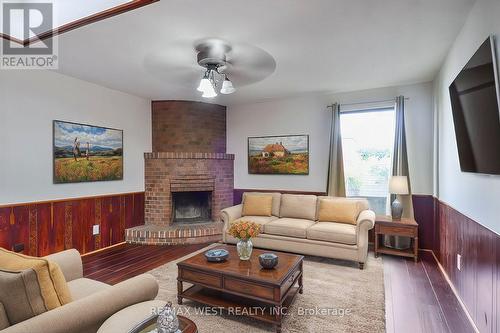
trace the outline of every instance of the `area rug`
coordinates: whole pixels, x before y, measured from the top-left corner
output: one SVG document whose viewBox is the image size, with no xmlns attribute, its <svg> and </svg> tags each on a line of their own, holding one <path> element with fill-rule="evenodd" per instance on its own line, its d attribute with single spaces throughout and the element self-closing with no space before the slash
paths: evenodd
<svg viewBox="0 0 500 333">
<path fill-rule="evenodd" d="M 312 257 L 306 257 L 304 261 L 304 293 L 298 295 L 283 322 L 282 332 L 309 332 L 314 333 L 325 332 L 351 332 L 355 333 L 366 332 L 385 332 L 385 308 L 383 266 L 381 258 L 374 258 L 371 254 L 364 270 L 359 270 L 356 263 L 346 261 Z M 177 305 L 177 268 L 176 263 L 198 253 L 203 252 L 216 244 L 148 272 L 158 280 L 160 289 L 157 299 L 171 301 L 179 313 L 188 317 L 196 323 L 200 333 L 269 332 L 275 332 L 272 324 L 263 323 L 248 317 L 216 313 L 211 311 L 203 311 L 203 306 L 185 299 L 182 306 Z"/>
</svg>

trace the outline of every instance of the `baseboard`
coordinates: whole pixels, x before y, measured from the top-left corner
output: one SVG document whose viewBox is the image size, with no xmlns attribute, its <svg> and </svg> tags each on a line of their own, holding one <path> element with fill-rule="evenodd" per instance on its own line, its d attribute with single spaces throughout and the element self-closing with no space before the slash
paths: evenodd
<svg viewBox="0 0 500 333">
<path fill-rule="evenodd" d="M 120 246 L 124 244 L 126 244 L 125 240 L 124 242 L 122 242 L 112 245 L 99 249 L 89 252 L 82 254 L 81 253 L 81 257 L 83 257 L 94 254 L 101 252 L 105 250 L 108 250 L 115 247 Z"/>
</svg>

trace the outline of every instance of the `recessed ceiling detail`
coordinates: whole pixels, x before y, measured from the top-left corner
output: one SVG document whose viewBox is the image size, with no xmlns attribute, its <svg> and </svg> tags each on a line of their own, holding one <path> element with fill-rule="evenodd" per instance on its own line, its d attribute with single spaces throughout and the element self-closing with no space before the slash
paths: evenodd
<svg viewBox="0 0 500 333">
<path fill-rule="evenodd" d="M 54 0 L 47 2 L 52 4 L 52 23 L 50 28 L 44 31 L 37 33 L 29 32 L 29 36 L 25 36 L 24 28 L 25 24 L 25 18 L 23 10 L 29 12 L 30 27 L 38 27 L 43 21 L 43 14 L 35 10 L 29 10 L 31 4 L 37 2 L 20 0 L 16 4 L 20 3 L 24 8 L 16 8 L 9 12 L 10 23 L 6 31 L 3 24 L 0 25 L 0 37 L 17 43 L 25 46 L 83 26 L 115 16 L 141 7 L 155 2 L 160 0 Z"/>
</svg>

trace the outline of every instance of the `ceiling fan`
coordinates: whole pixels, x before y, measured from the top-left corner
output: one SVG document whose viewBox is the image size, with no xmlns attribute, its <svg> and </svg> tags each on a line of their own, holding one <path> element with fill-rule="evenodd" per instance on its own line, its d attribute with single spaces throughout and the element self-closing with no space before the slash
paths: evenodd
<svg viewBox="0 0 500 333">
<path fill-rule="evenodd" d="M 207 39 L 197 44 L 195 48 L 198 53 L 197 56 L 197 61 L 200 66 L 206 69 L 198 87 L 197 90 L 203 93 L 201 97 L 208 98 L 212 98 L 217 96 L 216 89 L 220 88 L 220 94 L 230 94 L 236 91 L 231 80 L 229 78 L 226 71 L 230 65 L 228 62 L 227 55 L 233 48 L 225 41 L 218 39 Z"/>
<path fill-rule="evenodd" d="M 147 56 L 145 60 L 145 64 L 151 74 L 163 81 L 174 82 L 179 86 L 183 86 L 189 89 L 198 89 L 204 98 L 213 98 L 219 94 L 226 94 L 263 80 L 272 74 L 276 68 L 276 63 L 274 59 L 269 53 L 258 47 L 244 43 L 231 43 L 225 40 L 217 38 L 205 38 L 194 42 L 188 39 L 184 39 L 171 42 Z"/>
</svg>

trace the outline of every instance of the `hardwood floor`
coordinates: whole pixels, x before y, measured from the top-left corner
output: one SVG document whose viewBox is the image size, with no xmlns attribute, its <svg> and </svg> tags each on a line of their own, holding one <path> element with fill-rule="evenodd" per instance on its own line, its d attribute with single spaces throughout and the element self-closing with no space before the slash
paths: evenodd
<svg viewBox="0 0 500 333">
<path fill-rule="evenodd" d="M 474 332 L 474 328 L 467 319 L 466 315 L 438 267 L 437 262 L 430 251 L 419 251 L 419 263 L 414 263 L 412 259 L 384 256 L 384 274 L 386 298 L 386 329 L 388 333 L 397 333 L 401 332 L 412 333 L 442 332 L 457 333 L 469 333 Z"/>
<path fill-rule="evenodd" d="M 437 263 L 431 253 L 427 251 L 419 251 L 420 258 L 418 263 L 414 263 L 412 259 L 407 259 L 383 255 L 386 305 L 386 327 L 388 333 L 445 333 L 469 333 L 474 331 L 459 303 L 438 267 Z M 99 252 L 83 256 L 84 276 L 90 278 L 111 284 L 117 283 L 182 257 L 206 246 L 206 244 L 179 246 L 146 246 L 124 244 Z"/>
<path fill-rule="evenodd" d="M 166 246 L 150 246 L 126 244 L 120 244 L 120 245 L 98 252 L 83 256 L 82 258 L 85 277 L 110 284 L 115 284 L 137 275 L 144 273 L 171 261 L 178 259 L 188 254 L 198 250 L 209 244 L 184 245 Z"/>
</svg>

